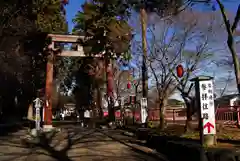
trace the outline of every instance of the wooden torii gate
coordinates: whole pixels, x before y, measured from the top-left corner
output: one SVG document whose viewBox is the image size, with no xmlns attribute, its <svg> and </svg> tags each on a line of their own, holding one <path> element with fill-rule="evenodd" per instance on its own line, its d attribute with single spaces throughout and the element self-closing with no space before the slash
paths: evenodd
<svg viewBox="0 0 240 161">
<path fill-rule="evenodd" d="M 51 52 L 49 54 L 47 59 L 46 76 L 45 98 L 46 102 L 45 101 L 44 114 L 44 123 L 43 128 L 46 130 L 48 130 L 52 128 L 52 99 L 53 73 L 54 57 L 59 56 L 78 57 L 85 57 L 86 55 L 84 54 L 83 47 L 77 43 L 80 40 L 84 38 L 84 36 L 69 35 L 49 34 L 48 37 L 50 37 L 52 41 L 52 44 L 49 45 L 48 48 Z M 64 50 L 60 52 L 57 55 L 53 52 L 59 49 L 55 48 L 55 43 L 76 43 L 76 44 L 77 46 L 75 51 Z"/>
</svg>

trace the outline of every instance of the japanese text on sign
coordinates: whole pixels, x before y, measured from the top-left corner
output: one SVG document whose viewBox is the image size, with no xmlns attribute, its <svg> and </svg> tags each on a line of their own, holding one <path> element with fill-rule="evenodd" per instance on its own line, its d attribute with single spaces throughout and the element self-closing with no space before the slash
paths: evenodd
<svg viewBox="0 0 240 161">
<path fill-rule="evenodd" d="M 205 125 L 207 124 L 207 126 L 210 125 L 212 125 L 214 128 L 211 130 L 204 129 L 204 134 L 214 134 L 216 133 L 215 128 L 215 113 L 214 100 L 213 85 L 212 80 L 208 80 L 204 81 L 200 81 L 199 84 L 200 100 L 201 116 L 203 120 L 203 126 L 206 127 Z"/>
</svg>

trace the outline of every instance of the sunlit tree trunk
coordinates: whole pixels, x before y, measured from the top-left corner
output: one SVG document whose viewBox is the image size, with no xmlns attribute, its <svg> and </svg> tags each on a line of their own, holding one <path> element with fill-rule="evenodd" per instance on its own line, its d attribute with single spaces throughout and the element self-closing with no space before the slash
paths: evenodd
<svg viewBox="0 0 240 161">
<path fill-rule="evenodd" d="M 230 21 L 227 17 L 227 14 L 226 14 L 224 6 L 220 0 L 216 0 L 220 8 L 220 10 L 222 14 L 223 20 L 225 24 L 228 35 L 227 41 L 228 47 L 231 53 L 233 61 L 235 75 L 238 92 L 240 95 L 240 70 L 239 59 L 236 50 L 234 36 L 234 32 L 236 31 L 238 24 L 240 20 L 240 3 L 238 7 L 238 8 L 234 21 L 232 25 L 231 26 Z M 240 126 L 239 119 L 237 119 L 237 125 Z"/>
<path fill-rule="evenodd" d="M 143 97 L 147 98 L 148 96 L 148 74 L 146 58 L 147 58 L 147 41 L 146 37 L 147 23 L 147 14 L 145 10 L 146 9 L 141 9 L 140 11 L 140 15 L 142 30 L 142 47 L 143 53 L 142 70 L 142 85 L 143 93 Z"/>
<path fill-rule="evenodd" d="M 142 90 L 143 98 L 147 98 L 148 100 L 148 76 L 147 63 L 146 59 L 147 61 L 147 40 L 146 36 L 147 24 L 147 14 L 145 9 L 143 8 L 141 9 L 140 10 L 140 15 L 142 31 L 142 48 L 143 52 L 142 69 Z M 146 127 L 148 123 L 148 118 L 146 121 Z"/>
<path fill-rule="evenodd" d="M 233 61 L 235 74 L 237 86 L 238 92 L 240 95 L 240 70 L 239 59 L 236 50 L 234 38 L 234 32 L 235 32 L 239 22 L 240 18 L 240 5 L 238 6 L 238 10 L 236 14 L 236 16 L 232 25 L 230 23 L 229 19 L 227 17 L 227 13 L 226 15 L 225 9 L 223 5 L 220 1 L 221 0 L 217 0 L 217 2 L 220 8 L 225 25 L 228 35 L 227 41 L 228 47 L 231 53 Z"/>
<path fill-rule="evenodd" d="M 109 99 L 108 102 L 108 114 L 109 122 L 111 122 L 115 121 L 115 113 L 114 106 L 113 89 L 113 83 L 114 79 L 113 76 L 112 65 L 110 60 L 106 58 L 105 63 L 106 70 L 107 86 L 107 95 Z"/>
</svg>

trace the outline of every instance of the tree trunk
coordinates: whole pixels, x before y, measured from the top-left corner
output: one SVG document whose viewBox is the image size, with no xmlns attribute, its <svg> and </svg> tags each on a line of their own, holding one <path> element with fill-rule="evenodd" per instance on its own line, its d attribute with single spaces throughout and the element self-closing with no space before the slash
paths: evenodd
<svg viewBox="0 0 240 161">
<path fill-rule="evenodd" d="M 85 110 L 84 112 L 84 107 L 80 107 L 79 112 L 79 117 L 82 122 L 84 119 L 84 114 Z"/>
<path fill-rule="evenodd" d="M 142 90 L 143 98 L 147 98 L 147 102 L 148 100 L 148 75 L 147 60 L 146 62 L 147 58 L 147 36 L 146 38 L 147 30 L 147 14 L 145 9 L 143 8 L 141 8 L 140 11 L 140 18 L 142 30 L 142 49 L 143 53 L 142 66 Z M 149 119 L 146 119 L 146 122 L 144 126 L 147 126 L 148 122 Z"/>
<path fill-rule="evenodd" d="M 238 8 L 235 19 L 234 20 L 233 25 L 230 24 L 230 21 L 227 16 L 224 6 L 220 0 L 216 0 L 217 4 L 218 3 L 222 16 L 228 34 L 228 38 L 227 41 L 228 47 L 231 53 L 233 61 L 234 69 L 236 81 L 238 92 L 239 95 L 240 93 L 240 68 L 239 59 L 236 50 L 236 44 L 234 38 L 234 32 L 236 31 L 240 18 L 240 6 L 238 6 Z M 238 119 L 237 118 L 238 123 L 237 121 L 238 128 L 240 124 Z"/>
<path fill-rule="evenodd" d="M 240 10 L 238 6 L 238 11 L 237 11 L 235 19 L 233 24 L 234 24 L 233 26 L 231 25 L 226 13 L 224 6 L 220 0 L 217 0 L 218 6 L 219 4 L 220 9 L 226 29 L 228 34 L 228 38 L 227 41 L 228 47 L 231 53 L 233 61 L 235 74 L 237 87 L 239 95 L 240 93 L 240 68 L 238 56 L 236 50 L 234 37 L 234 33 L 236 30 L 239 20 L 239 14 Z"/>
<path fill-rule="evenodd" d="M 142 70 L 142 85 L 143 93 L 143 97 L 147 98 L 148 96 L 148 74 L 146 62 L 147 54 L 147 40 L 146 35 L 147 21 L 147 17 L 146 12 L 144 8 L 143 7 L 140 11 L 140 17 L 142 29 L 142 47 L 143 53 Z"/>
<path fill-rule="evenodd" d="M 239 95 L 240 93 L 240 68 L 239 61 L 236 51 L 234 47 L 233 42 L 231 43 L 230 44 L 228 39 L 228 44 L 230 51 L 231 51 L 234 64 L 234 69 L 235 73 L 236 81 L 238 92 Z M 238 118 L 237 121 L 237 127 L 240 128 L 240 123 Z M 239 115 L 239 112 L 237 112 L 237 115 Z M 233 41 L 235 40 L 230 40 Z"/>
<path fill-rule="evenodd" d="M 102 98 L 101 91 L 99 87 L 97 87 L 96 91 L 97 89 L 97 98 L 96 102 L 98 111 L 99 112 L 98 115 L 99 113 L 99 118 L 101 118 L 102 120 L 103 116 L 102 103 Z"/>
<path fill-rule="evenodd" d="M 160 110 L 160 114 L 159 112 L 160 116 L 160 122 L 159 127 L 160 129 L 164 129 L 166 124 L 165 123 L 165 108 L 167 107 L 165 107 L 167 100 L 160 100 L 159 108 Z"/>
<path fill-rule="evenodd" d="M 190 100 L 186 99 L 188 98 L 183 98 L 186 106 L 186 115 L 187 117 L 185 125 L 185 132 L 191 131 L 192 129 L 190 120 L 191 122 L 192 120 L 192 109 Z"/>
<path fill-rule="evenodd" d="M 160 109 L 160 122 L 159 127 L 161 130 L 165 128 L 165 117 L 162 111 Z"/>
<path fill-rule="evenodd" d="M 240 94 L 240 66 L 238 57 L 237 53 L 235 49 L 235 45 L 234 38 L 232 34 L 229 34 L 228 37 L 227 43 L 230 51 L 232 55 L 234 67 L 234 69 L 236 81 L 237 86 L 238 94 Z M 238 118 L 237 120 L 237 125 L 239 129 L 240 127 L 240 123 Z"/>
<path fill-rule="evenodd" d="M 137 102 L 135 102 L 135 106 L 134 104 L 132 111 L 133 115 L 133 126 L 135 124 L 135 120 L 136 120 L 135 116 L 137 107 L 138 107 Z M 135 94 L 137 100 L 138 92 L 138 85 L 136 85 L 135 88 Z M 148 119 L 147 120 L 148 122 Z"/>
<path fill-rule="evenodd" d="M 234 69 L 236 80 L 238 92 L 240 95 L 240 67 L 238 57 L 233 44 L 234 42 L 232 41 L 234 41 L 232 37 L 229 37 L 228 40 L 228 46 L 232 54 L 233 61 L 234 67 Z"/>
<path fill-rule="evenodd" d="M 110 99 L 108 107 L 108 113 L 109 111 L 108 115 L 109 117 L 109 122 L 114 122 L 115 120 L 115 114 L 114 105 L 114 101 L 112 97 L 110 97 Z"/>
<path fill-rule="evenodd" d="M 113 80 L 114 82 L 112 67 L 111 61 L 107 58 L 105 60 L 106 73 L 107 83 L 107 95 L 108 97 L 106 98 L 109 98 L 108 103 L 108 114 L 109 122 L 111 122 L 115 121 L 115 113 L 114 106 L 113 89 Z"/>
</svg>

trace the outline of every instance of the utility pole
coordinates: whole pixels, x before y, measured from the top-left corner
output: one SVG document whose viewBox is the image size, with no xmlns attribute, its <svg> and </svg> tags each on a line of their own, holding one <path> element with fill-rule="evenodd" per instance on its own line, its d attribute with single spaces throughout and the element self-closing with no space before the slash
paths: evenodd
<svg viewBox="0 0 240 161">
<path fill-rule="evenodd" d="M 142 84 L 143 98 L 141 98 L 145 100 L 145 110 L 147 110 L 147 106 L 148 90 L 148 77 L 147 60 L 147 41 L 146 37 L 147 23 L 147 16 L 146 11 L 143 6 L 140 10 L 140 15 L 142 31 L 142 48 L 143 52 L 142 69 Z M 147 118 L 149 117 L 146 117 L 145 121 L 142 122 L 145 127 L 147 126 Z M 141 113 L 141 118 L 143 117 L 143 113 Z M 148 115 L 147 112 L 146 115 Z"/>
<path fill-rule="evenodd" d="M 147 58 L 147 42 L 146 35 L 147 21 L 147 17 L 146 12 L 144 8 L 143 7 L 140 11 L 140 15 L 142 31 L 142 48 L 143 52 L 142 69 L 142 83 L 143 97 L 146 98 L 148 97 L 148 76 L 147 61 L 146 62 Z"/>
</svg>

